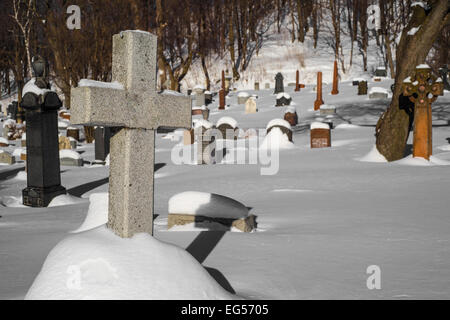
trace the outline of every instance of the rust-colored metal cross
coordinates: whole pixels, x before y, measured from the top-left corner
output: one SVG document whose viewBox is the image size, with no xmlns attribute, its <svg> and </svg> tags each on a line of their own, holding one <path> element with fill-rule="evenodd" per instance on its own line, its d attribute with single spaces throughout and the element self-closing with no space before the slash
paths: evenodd
<svg viewBox="0 0 450 320">
<path fill-rule="evenodd" d="M 431 104 L 436 100 L 438 96 L 443 95 L 443 83 L 441 79 L 437 79 L 431 72 L 431 68 L 425 64 L 417 66 L 413 75 L 404 80 L 402 88 L 403 90 L 403 95 L 408 97 L 415 104 L 414 117 L 413 157 L 420 157 L 428 160 L 432 154 L 432 117 Z"/>
</svg>

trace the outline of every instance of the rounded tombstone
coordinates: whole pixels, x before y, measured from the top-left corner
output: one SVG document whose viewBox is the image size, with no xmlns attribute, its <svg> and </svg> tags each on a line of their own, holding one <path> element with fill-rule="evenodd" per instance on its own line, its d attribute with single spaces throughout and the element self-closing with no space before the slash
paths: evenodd
<svg viewBox="0 0 450 320">
<path fill-rule="evenodd" d="M 284 120 L 286 120 L 292 126 L 294 126 L 298 124 L 298 116 L 296 110 L 296 108 L 292 106 L 289 106 L 286 110 L 284 116 Z"/>
<path fill-rule="evenodd" d="M 254 97 L 250 97 L 245 104 L 245 112 L 246 114 L 250 114 L 258 112 L 257 106 L 256 103 L 256 99 Z"/>
<path fill-rule="evenodd" d="M 7 147 L 9 146 L 9 142 L 6 138 L 2 137 L 0 137 L 0 147 Z"/>
<path fill-rule="evenodd" d="M 274 128 L 279 128 L 282 132 L 282 133 L 286 134 L 290 142 L 292 142 L 292 131 L 291 126 L 289 122 L 283 119 L 272 119 L 268 124 L 266 128 L 266 134 L 267 134 Z"/>
<path fill-rule="evenodd" d="M 72 126 L 68 126 L 66 130 L 66 135 L 67 137 L 71 137 L 77 141 L 81 140 L 80 139 L 80 132 L 79 128 L 74 127 Z"/>
<path fill-rule="evenodd" d="M 223 117 L 218 120 L 216 124 L 216 128 L 220 131 L 222 139 L 237 139 L 238 137 L 238 130 L 239 130 L 237 121 L 234 119 L 230 117 Z"/>
</svg>

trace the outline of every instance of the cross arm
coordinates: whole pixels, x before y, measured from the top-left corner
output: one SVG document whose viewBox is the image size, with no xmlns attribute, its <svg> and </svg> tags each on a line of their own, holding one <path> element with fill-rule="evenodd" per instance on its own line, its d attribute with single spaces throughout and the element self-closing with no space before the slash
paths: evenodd
<svg viewBox="0 0 450 320">
<path fill-rule="evenodd" d="M 107 126 L 127 126 L 129 122 L 129 111 L 127 110 L 126 91 L 124 90 L 111 88 L 93 87 L 86 86 L 86 87 L 71 88 L 71 105 L 72 123 L 77 124 Z"/>
<path fill-rule="evenodd" d="M 149 125 L 151 128 L 156 129 L 159 127 L 182 128 L 190 129 L 192 125 L 192 111 L 191 98 L 183 95 L 165 94 L 156 94 L 152 96 L 151 107 L 149 111 L 148 118 L 150 122 Z"/>
</svg>

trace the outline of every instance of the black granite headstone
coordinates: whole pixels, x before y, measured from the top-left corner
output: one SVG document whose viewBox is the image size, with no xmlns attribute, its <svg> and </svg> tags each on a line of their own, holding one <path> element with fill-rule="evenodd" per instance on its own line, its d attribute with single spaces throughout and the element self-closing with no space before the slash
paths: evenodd
<svg viewBox="0 0 450 320">
<path fill-rule="evenodd" d="M 277 73 L 275 77 L 275 89 L 274 94 L 278 94 L 279 93 L 284 92 L 284 90 L 283 77 L 281 73 Z"/>
<path fill-rule="evenodd" d="M 26 140 L 27 150 L 27 187 L 23 191 L 23 204 L 27 206 L 38 207 L 46 207 L 54 197 L 66 193 L 66 189 L 61 184 L 58 133 L 58 123 L 57 110 L 63 105 L 56 93 L 52 91 L 47 91 L 38 95 L 32 92 L 27 92 L 23 97 L 21 105 L 25 110 L 27 138 Z M 38 88 L 43 89 L 49 89 L 49 84 L 43 81 L 35 82 L 39 84 Z M 43 76 L 35 71 L 35 77 L 41 77 Z"/>
</svg>

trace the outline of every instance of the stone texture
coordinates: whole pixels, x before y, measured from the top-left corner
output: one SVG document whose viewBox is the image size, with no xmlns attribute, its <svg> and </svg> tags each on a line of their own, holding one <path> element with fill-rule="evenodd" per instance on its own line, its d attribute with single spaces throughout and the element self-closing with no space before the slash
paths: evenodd
<svg viewBox="0 0 450 320">
<path fill-rule="evenodd" d="M 110 174 L 109 197 L 109 206 L 108 227 L 123 237 L 131 237 L 134 233 L 145 232 L 152 234 L 153 230 L 153 192 L 154 158 L 154 144 L 155 134 L 153 130 L 137 129 L 132 129 L 124 128 L 111 138 Z"/>
<path fill-rule="evenodd" d="M 222 225 L 226 228 L 230 228 L 234 227 L 244 232 L 250 232 L 257 227 L 256 216 L 250 214 L 248 217 L 240 219 L 216 218 L 204 216 L 198 216 L 183 214 L 177 214 L 169 213 L 168 218 L 168 229 L 169 229 L 176 225 L 184 225 L 192 223 L 198 224 L 211 223 L 217 223 Z"/>
<path fill-rule="evenodd" d="M 113 36 L 113 59 L 112 80 L 121 83 L 125 90 L 111 88 L 83 87 L 72 89 L 71 102 L 72 122 L 76 124 L 95 125 L 110 127 L 124 127 L 111 139 L 110 166 L 110 189 L 108 227 L 121 237 L 131 237 L 134 233 L 144 232 L 153 234 L 153 200 L 154 146 L 155 131 L 158 127 L 191 128 L 191 97 L 170 94 L 160 94 L 156 93 L 157 47 L 157 37 L 147 32 L 135 31 L 126 31 Z"/>
<path fill-rule="evenodd" d="M 5 163 L 11 165 L 15 163 L 15 157 L 13 155 L 8 152 L 0 150 L 0 163 Z"/>
</svg>

